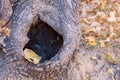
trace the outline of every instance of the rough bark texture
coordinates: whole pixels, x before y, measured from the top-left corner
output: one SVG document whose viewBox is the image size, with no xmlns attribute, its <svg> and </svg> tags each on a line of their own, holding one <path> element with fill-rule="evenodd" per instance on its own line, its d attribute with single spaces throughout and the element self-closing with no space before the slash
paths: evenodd
<svg viewBox="0 0 120 80">
<path fill-rule="evenodd" d="M 70 66 L 70 62 L 74 54 L 78 53 L 78 51 L 80 40 L 80 34 L 78 18 L 77 14 L 78 2 L 77 0 L 20 0 L 17 5 L 13 14 L 12 21 L 13 19 L 13 23 L 12 30 L 10 36 L 7 41 L 7 45 L 6 47 L 7 53 L 1 55 L 1 58 L 3 58 L 0 64 L 2 68 L 0 70 L 2 70 L 0 73 L 0 80 L 58 80 L 64 78 L 62 79 L 81 80 L 79 79 L 84 80 L 81 78 L 83 77 L 79 75 L 79 78 L 75 79 L 75 74 L 73 74 L 73 78 L 68 77 L 69 75 L 64 76 L 67 71 L 67 66 Z M 27 36 L 27 34 L 29 30 L 31 25 L 34 21 L 36 17 L 38 17 L 43 21 L 49 25 L 57 32 L 63 37 L 63 45 L 56 55 L 50 60 L 43 63 L 41 63 L 37 65 L 33 65 L 33 64 L 26 61 L 24 59 L 22 56 L 23 52 L 23 49 L 25 45 L 29 40 Z M 4 66 L 3 64 L 4 62 Z"/>
<path fill-rule="evenodd" d="M 0 26 L 3 26 L 1 27 L 5 26 L 5 24 L 9 21 L 12 14 L 12 7 L 9 1 L 10 0 L 0 0 L 0 20 L 4 20 L 4 24 L 0 24 Z"/>
</svg>

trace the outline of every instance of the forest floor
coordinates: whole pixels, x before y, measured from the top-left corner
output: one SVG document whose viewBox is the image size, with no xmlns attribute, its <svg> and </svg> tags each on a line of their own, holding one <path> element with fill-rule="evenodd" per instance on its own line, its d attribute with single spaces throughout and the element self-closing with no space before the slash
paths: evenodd
<svg viewBox="0 0 120 80">
<path fill-rule="evenodd" d="M 105 48 L 101 48 L 97 46 L 95 47 L 90 47 L 83 45 L 80 48 L 80 54 L 78 55 L 82 56 L 81 58 L 82 62 L 85 66 L 85 70 L 89 73 L 86 74 L 88 74 L 87 79 L 90 80 L 120 80 L 120 61 L 119 63 L 120 55 L 120 48 L 116 47 L 112 47 L 112 46 Z"/>
<path fill-rule="evenodd" d="M 81 56 L 83 56 L 83 62 L 84 60 L 86 65 L 87 64 L 88 71 L 93 71 L 89 77 L 88 76 L 88 80 L 120 80 L 120 13 L 120 1 L 118 0 L 82 0 L 81 2 L 80 0 L 79 6 L 80 24 L 81 24 L 80 29 L 82 33 L 82 38 L 81 42 L 82 46 L 80 48 L 82 52 L 81 51 Z"/>
</svg>

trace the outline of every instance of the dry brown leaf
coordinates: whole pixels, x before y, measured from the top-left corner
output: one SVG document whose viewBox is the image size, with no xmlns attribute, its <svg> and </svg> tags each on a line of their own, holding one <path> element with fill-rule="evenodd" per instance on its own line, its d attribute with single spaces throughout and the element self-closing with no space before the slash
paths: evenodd
<svg viewBox="0 0 120 80">
<path fill-rule="evenodd" d="M 102 0 L 101 7 L 101 9 L 105 9 L 105 8 L 107 4 L 108 0 Z"/>
<path fill-rule="evenodd" d="M 79 22 L 87 24 L 90 22 L 86 19 L 88 18 L 84 18 Z"/>
<path fill-rule="evenodd" d="M 114 32 L 114 28 L 111 23 L 109 27 L 110 29 L 109 33 L 113 33 Z"/>
<path fill-rule="evenodd" d="M 105 45 L 104 41 L 100 41 L 100 47 L 103 47 L 101 48 L 105 47 Z"/>
<path fill-rule="evenodd" d="M 96 60 L 97 58 L 94 56 L 91 57 L 92 60 Z"/>
<path fill-rule="evenodd" d="M 93 27 L 88 26 L 84 28 L 84 34 L 87 34 L 91 32 L 96 32 L 96 29 Z"/>
<path fill-rule="evenodd" d="M 114 69 L 112 68 L 108 68 L 107 73 L 114 75 Z"/>
<path fill-rule="evenodd" d="M 119 15 L 120 11 L 120 3 L 118 0 L 114 1 L 104 0 L 97 1 L 95 0 L 90 1 L 88 0 L 89 4 L 85 3 L 88 1 L 86 0 L 84 1 L 82 1 L 84 2 L 79 4 L 81 4 L 80 8 L 80 12 L 83 14 L 80 15 L 80 19 L 82 26 L 83 29 L 80 30 L 84 31 L 82 33 L 85 38 L 86 38 L 86 36 L 88 37 L 93 36 L 95 40 L 97 40 L 100 44 L 101 47 L 109 46 L 111 40 L 112 41 L 113 41 L 117 39 L 118 38 L 120 38 L 120 13 Z M 95 41 L 91 39 L 92 40 L 87 42 L 92 45 L 96 45 Z M 104 42 L 99 42 L 102 40 Z"/>
<path fill-rule="evenodd" d="M 38 64 L 41 59 L 42 58 L 35 53 L 35 52 L 30 49 L 25 48 L 27 49 L 24 50 L 24 54 L 23 55 L 25 58 L 26 59 L 29 61 L 35 63 L 33 64 Z"/>
<path fill-rule="evenodd" d="M 89 44 L 93 46 L 96 46 L 96 42 L 94 37 L 92 36 L 88 36 L 90 37 L 86 37 L 86 42 L 87 40 Z"/>
<path fill-rule="evenodd" d="M 109 22 L 116 22 L 115 12 L 111 11 L 110 13 L 109 11 L 109 16 L 107 20 Z"/>
<path fill-rule="evenodd" d="M 119 59 L 115 58 L 114 53 L 107 53 L 106 55 L 106 59 L 109 60 L 107 61 L 113 64 L 118 64 L 120 62 Z"/>
<path fill-rule="evenodd" d="M 8 28 L 4 27 L 3 29 L 2 27 L 2 31 L 6 34 L 5 35 L 9 37 L 10 33 L 11 30 Z"/>
<path fill-rule="evenodd" d="M 114 40 L 116 38 L 116 34 L 115 33 L 111 33 L 109 37 L 111 39 L 109 40 Z"/>
<path fill-rule="evenodd" d="M 2 19 L 0 19 L 0 28 L 2 28 L 2 27 L 5 23 L 6 22 Z"/>
</svg>

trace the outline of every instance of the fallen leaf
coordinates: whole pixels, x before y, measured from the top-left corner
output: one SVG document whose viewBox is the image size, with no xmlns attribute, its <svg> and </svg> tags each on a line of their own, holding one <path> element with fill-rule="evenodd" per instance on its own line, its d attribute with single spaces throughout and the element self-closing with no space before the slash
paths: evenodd
<svg viewBox="0 0 120 80">
<path fill-rule="evenodd" d="M 106 0 L 102 0 L 101 7 L 101 9 L 105 9 L 106 6 L 108 1 Z"/>
<path fill-rule="evenodd" d="M 116 34 L 115 33 L 111 33 L 109 37 L 111 39 L 109 40 L 114 40 L 116 38 Z"/>
<path fill-rule="evenodd" d="M 110 13 L 109 11 L 109 16 L 111 17 L 108 17 L 107 21 L 110 22 L 116 22 L 115 12 L 111 11 Z"/>
<path fill-rule="evenodd" d="M 35 63 L 33 64 L 38 64 L 41 59 L 41 57 L 36 54 L 33 50 L 25 48 L 27 49 L 24 50 L 24 54 L 23 55 L 25 58 L 26 59 L 29 61 Z"/>
<path fill-rule="evenodd" d="M 6 22 L 2 19 L 0 19 L 0 29 L 5 23 Z"/>
<path fill-rule="evenodd" d="M 109 59 L 113 59 L 114 58 L 113 53 L 107 53 L 107 58 Z"/>
<path fill-rule="evenodd" d="M 105 42 L 109 42 L 115 39 L 117 35 L 115 33 L 111 33 L 109 37 L 105 40 Z"/>
<path fill-rule="evenodd" d="M 94 56 L 91 57 L 92 60 L 96 60 L 97 58 Z"/>
<path fill-rule="evenodd" d="M 5 33 L 5 34 L 8 38 L 10 34 L 10 32 L 11 30 L 9 28 L 5 27 L 1 30 Z"/>
<path fill-rule="evenodd" d="M 113 68 L 108 68 L 107 73 L 114 75 L 114 72 Z"/>
<path fill-rule="evenodd" d="M 101 48 L 105 47 L 105 45 L 104 41 L 100 41 L 100 47 L 103 47 Z"/>
<path fill-rule="evenodd" d="M 84 18 L 79 22 L 89 24 L 89 21 L 85 18 Z"/>
<path fill-rule="evenodd" d="M 110 29 L 109 33 L 113 33 L 114 29 L 112 25 L 111 23 L 109 27 Z"/>
<path fill-rule="evenodd" d="M 93 27 L 88 26 L 84 28 L 84 34 L 87 34 L 91 32 L 96 32 L 96 29 Z"/>
<path fill-rule="evenodd" d="M 109 62 L 113 64 L 118 64 L 119 62 L 120 61 L 116 58 L 115 57 L 113 54 L 115 53 L 107 53 L 106 58 L 108 61 Z"/>
<path fill-rule="evenodd" d="M 94 37 L 90 36 L 88 37 L 86 37 L 86 39 L 90 45 L 95 46 L 96 46 L 96 42 Z"/>
</svg>

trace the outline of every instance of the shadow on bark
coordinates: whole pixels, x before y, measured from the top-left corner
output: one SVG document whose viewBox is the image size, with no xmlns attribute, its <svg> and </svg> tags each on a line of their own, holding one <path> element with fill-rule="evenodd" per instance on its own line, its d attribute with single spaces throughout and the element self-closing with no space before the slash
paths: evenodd
<svg viewBox="0 0 120 80">
<path fill-rule="evenodd" d="M 27 35 L 28 36 L 30 40 L 29 41 L 25 46 L 24 49 L 27 48 L 31 49 L 37 53 L 38 55 L 42 57 L 41 61 L 39 62 L 43 63 L 45 61 L 49 60 L 56 55 L 58 51 L 61 47 L 63 43 L 63 39 L 62 36 L 61 36 L 56 32 L 47 24 L 41 21 L 36 25 L 35 26 L 31 26 L 30 30 Z"/>
</svg>

